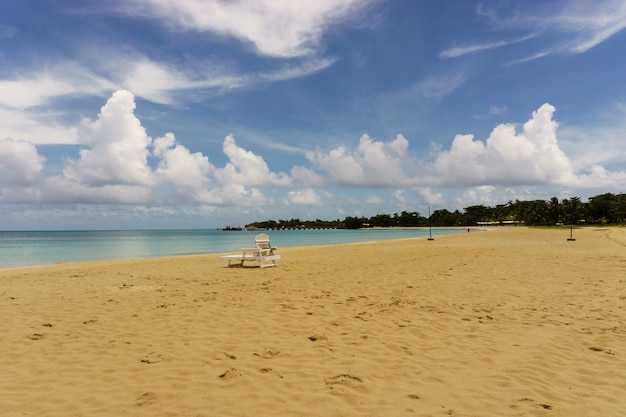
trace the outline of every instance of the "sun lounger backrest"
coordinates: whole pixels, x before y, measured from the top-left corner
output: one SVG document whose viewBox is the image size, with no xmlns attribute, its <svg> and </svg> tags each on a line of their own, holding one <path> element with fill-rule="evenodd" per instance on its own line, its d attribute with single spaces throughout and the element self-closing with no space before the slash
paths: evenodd
<svg viewBox="0 0 626 417">
<path fill-rule="evenodd" d="M 255 237 L 255 247 L 261 249 L 270 249 L 271 247 L 269 236 L 266 234 L 260 234 Z"/>
</svg>

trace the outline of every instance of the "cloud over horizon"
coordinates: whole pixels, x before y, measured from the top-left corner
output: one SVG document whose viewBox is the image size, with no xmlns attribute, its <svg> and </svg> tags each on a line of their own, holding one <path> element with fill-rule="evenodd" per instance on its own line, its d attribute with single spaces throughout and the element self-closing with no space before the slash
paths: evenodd
<svg viewBox="0 0 626 417">
<path fill-rule="evenodd" d="M 325 151 L 319 149 L 306 152 L 311 166 L 293 166 L 290 173 L 274 172 L 263 157 L 238 145 L 232 133 L 223 139 L 223 154 L 227 159 L 225 166 L 219 167 L 210 162 L 212 157 L 189 149 L 178 141 L 172 132 L 153 140 L 147 134 L 136 114 L 135 96 L 128 91 L 121 90 L 113 93 L 94 120 L 84 120 L 79 130 L 80 149 L 78 159 L 68 158 L 60 175 L 44 177 L 45 159 L 30 142 L 7 139 L 0 141 L 0 203 L 36 201 L 43 204 L 49 203 L 82 204 L 88 203 L 159 204 L 159 199 L 168 199 L 168 193 L 189 204 L 204 204 L 220 206 L 263 206 L 269 204 L 322 206 L 332 194 L 318 192 L 326 187 L 388 189 L 396 193 L 402 189 L 413 189 L 430 201 L 440 199 L 440 194 L 432 192 L 434 188 L 491 187 L 521 185 L 550 185 L 600 187 L 612 189 L 619 186 L 626 174 L 622 171 L 610 172 L 597 164 L 580 173 L 574 172 L 571 161 L 559 147 L 557 136 L 558 123 L 553 118 L 555 107 L 547 103 L 538 108 L 518 132 L 515 124 L 498 124 L 485 141 L 476 140 L 472 134 L 457 134 L 448 149 L 438 146 L 439 151 L 428 161 L 425 155 L 411 155 L 409 140 L 400 134 L 390 142 L 379 141 L 364 133 L 354 148 L 342 146 Z M 274 201 L 266 192 L 274 187 L 285 188 L 288 198 L 282 201 Z"/>
</svg>

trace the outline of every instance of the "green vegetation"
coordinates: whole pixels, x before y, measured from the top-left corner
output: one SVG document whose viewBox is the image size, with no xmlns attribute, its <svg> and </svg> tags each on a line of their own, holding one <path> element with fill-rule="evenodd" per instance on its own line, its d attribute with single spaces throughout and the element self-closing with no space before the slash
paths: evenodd
<svg viewBox="0 0 626 417">
<path fill-rule="evenodd" d="M 298 219 L 256 222 L 245 226 L 249 229 L 277 229 L 338 228 L 353 229 L 369 227 L 424 227 L 429 225 L 436 226 L 472 226 L 480 224 L 523 224 L 528 226 L 566 224 L 611 224 L 624 223 L 626 219 L 626 194 L 616 194 L 606 193 L 589 198 L 589 202 L 582 202 L 578 196 L 559 201 L 556 196 L 547 201 L 542 200 L 522 201 L 517 200 L 493 207 L 477 205 L 467 207 L 461 212 L 457 210 L 453 212 L 443 209 L 435 210 L 428 219 L 417 212 L 402 211 L 401 213 L 376 215 L 370 218 L 360 217 L 347 217 L 343 220 L 325 221 L 321 220 L 309 221 L 302 221 Z"/>
</svg>

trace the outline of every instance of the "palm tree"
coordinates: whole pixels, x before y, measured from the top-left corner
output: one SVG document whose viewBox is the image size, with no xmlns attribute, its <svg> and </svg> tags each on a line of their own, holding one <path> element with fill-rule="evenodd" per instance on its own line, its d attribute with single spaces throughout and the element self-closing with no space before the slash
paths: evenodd
<svg viewBox="0 0 626 417">
<path fill-rule="evenodd" d="M 563 199 L 562 204 L 562 208 L 564 219 L 566 223 L 572 225 L 577 223 L 582 213 L 582 208 L 583 208 L 580 197 L 573 197 L 569 199 Z"/>
<path fill-rule="evenodd" d="M 559 213 L 559 201 L 557 197 L 556 196 L 551 198 L 548 204 L 549 211 L 552 224 L 555 224 L 560 222 Z"/>
</svg>

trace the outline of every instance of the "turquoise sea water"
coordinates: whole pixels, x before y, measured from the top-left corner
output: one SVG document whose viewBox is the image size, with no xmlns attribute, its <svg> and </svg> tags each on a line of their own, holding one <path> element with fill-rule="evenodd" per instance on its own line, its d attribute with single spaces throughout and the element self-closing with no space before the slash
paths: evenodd
<svg viewBox="0 0 626 417">
<path fill-rule="evenodd" d="M 128 231 L 0 231 L 0 268 L 41 265 L 63 262 L 161 257 L 237 251 L 243 247 L 250 247 L 258 231 L 220 231 L 214 230 L 152 230 Z M 429 229 L 377 229 L 375 230 L 290 230 L 268 231 L 272 244 L 278 247 L 289 247 L 360 242 L 419 237 L 428 237 Z M 444 234 L 460 233 L 462 229 L 432 229 L 433 237 Z"/>
</svg>

